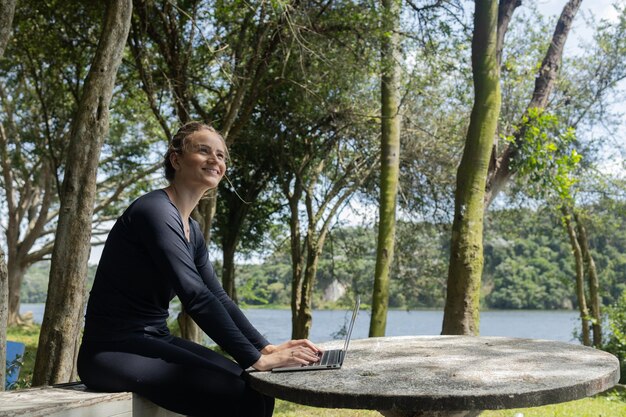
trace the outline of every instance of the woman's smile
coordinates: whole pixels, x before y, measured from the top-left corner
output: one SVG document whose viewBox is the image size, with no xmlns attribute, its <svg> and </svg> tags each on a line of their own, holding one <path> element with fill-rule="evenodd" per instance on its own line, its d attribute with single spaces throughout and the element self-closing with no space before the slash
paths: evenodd
<svg viewBox="0 0 626 417">
<path fill-rule="evenodd" d="M 226 151 L 223 142 L 219 136 L 213 132 L 206 130 L 202 130 L 193 134 L 189 139 L 188 145 L 182 154 L 177 155 L 176 174 L 175 182 L 179 184 L 186 184 L 190 186 L 201 183 L 202 187 L 207 189 L 216 188 L 223 176 L 226 170 Z"/>
</svg>

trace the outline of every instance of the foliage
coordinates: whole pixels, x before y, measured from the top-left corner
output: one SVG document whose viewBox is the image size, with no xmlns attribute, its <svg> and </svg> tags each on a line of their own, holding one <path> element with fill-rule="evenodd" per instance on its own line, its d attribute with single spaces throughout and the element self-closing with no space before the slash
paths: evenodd
<svg viewBox="0 0 626 417">
<path fill-rule="evenodd" d="M 485 291 L 484 296 L 486 307 L 516 309 L 520 308 L 545 309 L 572 308 L 575 303 L 573 279 L 574 275 L 568 242 L 562 231 L 559 219 L 554 217 L 548 210 L 541 210 L 535 213 L 520 209 L 513 209 L 505 211 L 494 211 L 489 214 L 485 237 L 485 262 L 484 277 L 485 287 L 492 290 Z"/>
<path fill-rule="evenodd" d="M 390 302 L 391 306 L 409 309 L 428 307 L 443 307 L 445 300 L 446 279 L 448 266 L 449 248 L 449 226 L 445 224 L 433 224 L 425 222 L 414 223 L 405 221 L 398 223 L 397 236 L 396 240 L 397 244 L 396 255 L 397 259 L 393 266 L 392 295 Z"/>
<path fill-rule="evenodd" d="M 483 278 L 483 307 L 488 308 L 521 309 L 570 309 L 576 306 L 572 256 L 570 247 L 559 220 L 549 209 L 533 210 L 512 208 L 505 210 L 492 210 L 487 216 L 485 226 L 485 262 Z M 449 225 L 402 221 L 398 225 L 396 240 L 396 260 L 393 265 L 389 305 L 393 308 L 408 308 L 441 307 L 444 301 Z M 350 305 L 350 294 L 360 294 L 364 302 L 369 302 L 375 259 L 375 229 L 370 226 L 345 226 L 332 229 L 318 268 L 313 302 L 316 309 L 337 305 Z M 596 219 L 589 229 L 590 245 L 600 275 L 600 293 L 604 305 L 615 303 L 626 285 L 626 205 L 602 203 L 585 208 L 593 212 Z M 247 305 L 288 305 L 291 269 L 287 245 L 281 245 L 259 264 L 239 264 L 238 287 L 254 291 L 255 297 L 247 295 L 240 300 Z M 335 302 L 325 297 L 324 290 L 336 282 L 347 290 L 345 296 Z"/>
<path fill-rule="evenodd" d="M 621 371 L 620 382 L 626 384 L 626 290 L 616 302 L 616 303 L 605 309 L 605 314 L 607 318 L 609 333 L 605 340 L 608 340 L 601 349 L 613 354 L 619 359 Z"/>
<path fill-rule="evenodd" d="M 31 266 L 26 273 L 26 275 L 21 288 L 20 299 L 22 303 L 45 303 L 46 299 L 46 294 L 48 287 L 50 268 L 50 263 L 47 261 L 41 261 Z M 90 290 L 95 276 L 96 266 L 89 266 L 87 280 L 87 290 Z"/>
<path fill-rule="evenodd" d="M 502 55 L 501 71 L 502 91 L 502 103 L 499 128 L 500 133 L 509 134 L 515 130 L 515 126 L 519 121 L 524 113 L 533 90 L 538 68 L 539 68 L 548 48 L 550 40 L 549 34 L 554 31 L 554 22 L 542 15 L 537 4 L 527 3 L 517 8 L 513 16 L 506 33 Z"/>
<path fill-rule="evenodd" d="M 7 339 L 25 344 L 25 352 L 21 362 L 20 376 L 14 387 L 16 389 L 29 388 L 31 384 L 32 375 L 39 336 L 40 329 L 40 325 L 30 325 L 26 326 L 15 326 L 7 328 Z"/>
<path fill-rule="evenodd" d="M 0 124 L 5 134 L 0 142 L 0 210 L 4 215 L 0 217 L 5 236 L 10 288 L 10 321 L 17 313 L 23 272 L 32 264 L 49 259 L 52 252 L 59 212 L 61 187 L 67 169 L 65 165 L 71 123 L 76 114 L 86 75 L 97 45 L 104 6 L 97 2 L 77 4 L 59 0 L 34 1 L 26 0 L 17 3 L 12 42 L 7 50 L 7 59 L 0 60 Z M 99 161 L 97 179 L 97 198 L 92 219 L 92 239 L 95 243 L 110 229 L 110 221 L 119 215 L 121 207 L 151 186 L 147 180 L 154 169 L 155 142 L 160 142 L 149 116 L 149 109 L 138 90 L 136 79 L 129 79 L 127 67 L 120 79 L 111 106 L 110 130 Z M 32 299 L 33 289 L 26 287 L 27 302 L 41 302 L 43 298 Z"/>
<path fill-rule="evenodd" d="M 483 278 L 483 306 L 487 308 L 528 309 L 555 309 L 575 307 L 574 276 L 571 249 L 559 221 L 550 210 L 511 209 L 492 210 L 485 219 L 485 262 Z M 444 301 L 448 248 L 449 226 L 418 222 L 400 221 L 396 236 L 396 260 L 393 266 L 390 293 L 390 307 L 413 309 L 428 307 L 441 307 Z M 364 303 L 369 303 L 375 260 L 375 229 L 371 226 L 335 226 L 329 234 L 326 251 L 321 255 L 312 302 L 316 308 L 350 307 L 353 294 L 360 294 Z M 585 208 L 594 214 L 595 221 L 589 227 L 590 245 L 599 273 L 603 305 L 615 304 L 626 287 L 626 203 L 617 204 L 604 201 Z M 248 306 L 288 306 L 290 301 L 291 279 L 291 266 L 287 240 L 274 237 L 265 240 L 258 252 L 267 252 L 264 258 L 255 257 L 256 262 L 237 262 L 237 285 L 241 304 Z M 45 264 L 36 264 L 27 271 L 22 293 L 31 300 L 44 300 L 47 285 Z M 332 283 L 346 289 L 344 296 L 337 300 L 331 300 L 323 293 Z M 221 271 L 221 262 L 214 262 L 217 272 Z M 90 277 L 95 273 L 92 266 Z"/>
<path fill-rule="evenodd" d="M 588 233 L 593 254 L 601 284 L 601 292 L 605 305 L 615 304 L 626 289 L 626 242 L 626 207 L 626 203 L 603 199 L 598 204 L 587 208 L 595 220 L 589 224 Z"/>
<path fill-rule="evenodd" d="M 522 118 L 520 129 L 525 133 L 517 146 L 517 153 L 513 160 L 513 168 L 523 177 L 529 179 L 535 193 L 542 197 L 556 196 L 561 201 L 569 201 L 572 197 L 572 187 L 577 181 L 573 175 L 582 158 L 575 148 L 575 132 L 573 128 L 560 129 L 558 117 L 538 108 L 531 108 Z M 515 144 L 515 139 L 512 135 L 505 138 L 510 144 Z"/>
<path fill-rule="evenodd" d="M 587 24 L 593 29 L 593 35 L 581 44 L 577 52 L 564 58 L 562 73 L 552 100 L 554 110 L 559 113 L 559 118 L 568 125 L 576 127 L 580 137 L 586 137 L 588 149 L 583 150 L 586 159 L 594 147 L 599 157 L 601 148 L 620 146 L 619 135 L 614 135 L 623 125 L 623 112 L 620 108 L 607 105 L 616 100 L 620 100 L 623 90 L 620 84 L 626 77 L 626 68 L 623 64 L 626 53 L 626 3 L 622 0 L 611 2 L 615 19 L 597 19 L 591 15 L 587 17 Z"/>
<path fill-rule="evenodd" d="M 19 385 L 19 381 L 11 383 L 7 382 L 9 377 L 18 372 L 23 365 L 23 355 L 16 355 L 16 357 L 11 359 L 6 359 L 6 370 L 5 374 L 7 378 L 7 380 L 5 383 L 5 390 L 9 390 L 14 389 Z"/>
</svg>

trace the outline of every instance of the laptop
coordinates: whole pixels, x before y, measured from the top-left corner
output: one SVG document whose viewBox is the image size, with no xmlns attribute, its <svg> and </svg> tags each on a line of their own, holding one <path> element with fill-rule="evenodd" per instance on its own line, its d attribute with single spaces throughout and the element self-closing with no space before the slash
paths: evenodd
<svg viewBox="0 0 626 417">
<path fill-rule="evenodd" d="M 325 350 L 321 355 L 319 361 L 308 365 L 301 365 L 285 367 L 281 367 L 272 369 L 272 372 L 282 372 L 305 371 L 315 370 L 340 369 L 346 356 L 352 331 L 359 311 L 360 303 L 360 297 L 357 297 L 353 311 L 351 320 L 347 331 L 343 349 Z"/>
</svg>

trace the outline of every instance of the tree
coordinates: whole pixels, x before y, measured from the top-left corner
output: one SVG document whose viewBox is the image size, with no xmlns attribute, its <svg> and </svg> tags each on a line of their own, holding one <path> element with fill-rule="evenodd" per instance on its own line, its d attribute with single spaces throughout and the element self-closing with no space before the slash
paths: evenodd
<svg viewBox="0 0 626 417">
<path fill-rule="evenodd" d="M 337 216 L 358 190 L 369 178 L 378 159 L 378 148 L 372 144 L 377 135 L 371 130 L 375 127 L 380 101 L 374 99 L 378 89 L 370 68 L 377 33 L 374 29 L 375 17 L 371 10 L 352 3 L 339 3 L 323 9 L 323 13 L 313 11 L 298 15 L 298 20 L 292 20 L 294 28 L 308 27 L 310 23 L 315 30 L 308 31 L 300 30 L 294 36 L 297 40 L 293 47 L 285 50 L 281 64 L 275 69 L 280 81 L 272 91 L 261 99 L 253 122 L 263 126 L 267 136 L 262 140 L 272 148 L 277 168 L 277 181 L 287 207 L 291 269 L 292 338 L 307 337 L 312 323 L 313 293 L 317 278 L 317 271 L 329 232 L 337 220 Z"/>
<path fill-rule="evenodd" d="M 0 246 L 0 347 L 6 346 L 6 329 L 8 318 L 8 273 L 3 249 Z M 0 3 L 0 59 L 4 58 L 4 52 L 10 36 L 12 26 L 16 0 L 2 0 Z M 6 362 L 6 349 L 0 349 L 0 391 L 3 391 L 5 386 L 6 370 L 4 365 Z M 0 124 L 0 141 L 5 141 L 3 128 Z"/>
<path fill-rule="evenodd" d="M 273 155 L 273 149 L 257 139 L 259 136 L 252 125 L 245 128 L 230 148 L 230 166 L 226 185 L 223 181 L 218 193 L 217 212 L 214 223 L 214 237 L 221 242 L 222 255 L 222 285 L 229 296 L 237 303 L 235 253 L 258 249 L 283 207 L 274 187 L 269 186 L 271 181 L 275 180 L 277 172 Z"/>
<path fill-rule="evenodd" d="M 410 51 L 402 69 L 405 73 L 402 97 L 402 126 L 399 195 L 398 203 L 404 215 L 414 217 L 419 225 L 424 221 L 444 224 L 451 221 L 453 215 L 455 179 L 471 109 L 472 101 L 471 74 L 471 28 L 463 24 L 465 10 L 459 1 L 425 3 L 409 2 L 410 10 L 414 15 L 415 28 L 403 21 L 401 28 L 403 50 Z"/>
<path fill-rule="evenodd" d="M 97 45 L 99 26 L 91 24 L 101 11 L 99 5 L 79 5 L 69 2 L 46 2 L 23 0 L 16 11 L 14 36 L 9 49 L 12 61 L 0 64 L 1 87 L 0 92 L 0 120 L 6 133 L 0 143 L 0 185 L 3 192 L 2 209 L 7 215 L 5 229 L 9 283 L 9 324 L 19 324 L 20 290 L 24 276 L 30 266 L 39 261 L 49 259 L 53 249 L 53 239 L 59 212 L 59 198 L 71 120 L 76 110 L 84 80 L 84 69 L 88 67 Z M 140 100 L 135 98 L 137 88 L 134 81 L 124 83 L 114 100 L 115 109 L 110 137 L 104 148 L 98 170 L 98 185 L 97 202 L 94 210 L 92 235 L 95 241 L 108 231 L 102 225 L 118 215 L 116 208 L 121 201 L 125 202 L 146 187 L 145 179 L 159 166 L 151 163 L 145 155 L 154 154 L 150 147 L 158 136 L 151 133 L 153 129 Z M 142 124 L 141 132 L 131 126 Z"/>
<path fill-rule="evenodd" d="M 497 57 L 497 23 L 498 9 L 496 1 L 478 0 L 475 2 L 474 33 L 472 40 L 472 65 L 475 98 L 462 159 L 457 172 L 457 186 L 455 194 L 455 209 L 452 231 L 447 293 L 443 324 L 442 334 L 478 334 L 479 326 L 478 310 L 483 261 L 482 239 L 484 208 L 484 192 L 489 161 L 500 109 L 500 81 Z"/>
<path fill-rule="evenodd" d="M 39 385 L 70 381 L 75 375 L 75 364 L 84 309 L 85 283 L 91 235 L 91 224 L 96 192 L 96 176 L 100 153 L 109 128 L 109 108 L 117 71 L 129 31 L 132 8 L 132 0 L 111 0 L 107 5 L 100 41 L 85 83 L 78 111 L 73 122 L 61 194 L 61 207 L 52 260 L 48 295 L 33 376 L 33 385 Z"/>
<path fill-rule="evenodd" d="M 169 1 L 154 2 L 141 0 L 137 2 L 137 13 L 132 25 L 131 47 L 140 78 L 151 108 L 167 136 L 171 136 L 169 130 L 170 118 L 166 116 L 165 109 L 174 109 L 174 113 L 180 124 L 195 119 L 210 123 L 220 130 L 228 146 L 232 145 L 249 122 L 259 98 L 277 84 L 277 78 L 268 72 L 273 63 L 279 65 L 276 59 L 281 47 L 289 44 L 291 35 L 290 26 L 292 17 L 302 5 L 297 2 L 288 2 L 272 5 L 266 2 L 249 2 L 244 5 L 221 2 L 213 3 L 197 0 L 175 4 Z M 207 243 L 211 240 L 211 227 L 216 208 L 216 193 L 212 197 L 202 200 L 194 212 L 194 217 L 201 224 Z M 182 328 L 193 329 L 194 336 L 200 331 L 189 324 L 191 320 L 183 311 L 180 317 Z M 214 28 L 210 37 L 204 34 L 204 27 Z M 229 247 L 236 243 L 236 239 L 227 241 Z M 158 100 L 169 101 L 167 106 Z"/>
<path fill-rule="evenodd" d="M 13 24 L 13 19 L 17 0 L 2 0 L 0 3 L 0 59 L 4 58 L 4 53 L 10 37 Z"/>
<path fill-rule="evenodd" d="M 585 346 L 591 346 L 591 343 L 589 327 L 589 314 L 586 301 L 584 279 L 584 264 L 583 255 L 575 229 L 572 220 L 572 209 L 565 204 L 563 204 L 561 209 L 563 216 L 563 221 L 568 234 L 573 251 L 576 268 L 576 290 L 580 315 L 582 327 L 582 341 Z"/>
<path fill-rule="evenodd" d="M 400 147 L 400 128 L 401 122 L 399 97 L 400 75 L 399 36 L 397 29 L 400 21 L 401 2 L 394 0 L 383 0 L 382 5 L 381 80 L 381 160 L 379 214 L 377 256 L 372 302 L 372 313 L 369 332 L 369 337 L 384 336 L 386 325 L 386 319 L 389 296 L 389 275 L 394 255 L 396 220 L 396 205 L 399 175 Z"/>
<path fill-rule="evenodd" d="M 590 251 L 587 230 L 583 222 L 582 216 L 575 210 L 573 214 L 576 225 L 576 235 L 580 248 L 581 253 L 588 279 L 589 296 L 591 308 L 591 321 L 593 332 L 593 346 L 599 348 L 602 346 L 602 326 L 601 303 L 599 292 L 599 281 L 594 259 Z"/>
<path fill-rule="evenodd" d="M 541 129 L 542 114 L 558 118 L 561 124 L 576 130 L 576 149 L 585 156 L 578 173 L 578 179 L 582 179 L 587 184 L 577 186 L 579 196 L 598 194 L 593 188 L 598 185 L 589 186 L 591 182 L 598 183 L 595 166 L 598 162 L 596 153 L 600 142 L 603 149 L 610 145 L 611 137 L 619 122 L 607 107 L 611 99 L 610 94 L 626 75 L 622 65 L 625 47 L 624 6 L 615 6 L 620 18 L 616 24 L 602 21 L 595 28 L 593 43 L 584 45 L 583 55 L 565 60 L 560 79 L 548 69 L 560 67 L 562 49 L 567 33 L 580 2 L 568 2 L 561 15 L 543 63 L 552 63 L 538 76 L 532 101 L 539 103 L 538 107 L 526 109 L 515 131 L 515 137 L 505 149 L 513 148 L 515 155 L 507 164 L 509 172 L 522 178 L 524 183 L 518 190 L 528 191 L 528 184 L 556 173 L 550 173 L 549 164 L 535 164 L 535 170 L 528 170 L 521 161 L 527 160 L 531 146 L 523 142 L 533 141 L 533 136 L 524 132 Z M 548 199 L 548 204 L 565 205 L 570 223 L 567 228 L 570 243 L 573 235 L 578 242 L 572 244 L 572 252 L 582 256 L 583 267 L 582 274 L 587 274 L 589 295 L 585 294 L 584 278 L 579 277 L 578 260 L 575 256 L 577 285 L 583 330 L 582 335 L 585 343 L 589 342 L 589 322 L 592 322 L 594 345 L 598 346 L 601 342 L 602 329 L 600 317 L 601 298 L 599 292 L 600 286 L 594 260 L 588 245 L 589 240 L 581 216 L 580 209 L 572 198 L 565 201 L 561 199 Z M 608 137 L 596 139 L 598 124 L 608 131 Z M 559 142 L 551 139 L 552 147 L 560 148 Z M 590 306 L 591 316 L 587 315 L 587 302 Z M 495 163 L 493 173 L 501 168 Z M 558 185 L 550 185 L 549 189 L 558 189 Z M 507 62 L 504 67 L 510 68 Z"/>
<path fill-rule="evenodd" d="M 509 181 L 515 171 L 511 167 L 517 153 L 517 149 L 525 136 L 525 130 L 531 127 L 528 123 L 534 119 L 528 117 L 529 113 L 546 107 L 550 94 L 553 90 L 562 61 L 563 50 L 574 18 L 582 0 L 569 0 L 564 7 L 556 25 L 551 41 L 535 80 L 535 87 L 530 101 L 520 123 L 518 123 L 513 134 L 514 140 L 507 144 L 499 155 L 494 154 L 490 163 L 486 186 L 485 198 L 486 202 L 485 209 L 489 206 L 496 196 Z M 502 52 L 504 35 L 508 27 L 511 15 L 518 4 L 517 0 L 501 0 L 504 5 L 509 4 L 509 8 L 502 5 L 500 18 L 499 31 L 498 55 L 501 56 Z M 509 19 L 503 19 L 506 15 Z M 494 147 L 494 152 L 498 151 Z M 526 124 L 523 120 L 527 120 Z"/>
<path fill-rule="evenodd" d="M 7 346 L 7 336 L 6 336 L 8 312 L 8 275 L 4 257 L 4 253 L 0 247 L 0 297 L 0 346 Z M 4 390 L 6 378 L 6 366 L 2 365 L 0 371 L 0 391 Z M 3 348 L 0 353 L 0 364 L 6 364 L 6 349 Z"/>
<path fill-rule="evenodd" d="M 290 222 L 290 236 L 292 251 L 292 338 L 297 339 L 308 337 L 312 321 L 312 296 L 318 264 L 328 233 L 335 217 L 341 210 L 348 199 L 370 175 L 374 162 L 373 157 L 365 158 L 358 154 L 350 155 L 354 150 L 343 150 L 344 155 L 332 155 L 329 148 L 336 146 L 336 132 L 322 142 L 319 137 L 311 140 L 323 143 L 321 149 L 309 145 L 307 153 L 300 163 L 289 168 L 281 182 L 284 194 L 288 198 Z M 300 206 L 303 199 L 306 214 L 304 234 L 301 233 Z M 319 153 L 328 155 L 319 159 L 313 157 Z M 327 169 L 331 174 L 322 172 Z M 323 183 L 323 188 L 318 185 Z"/>
</svg>

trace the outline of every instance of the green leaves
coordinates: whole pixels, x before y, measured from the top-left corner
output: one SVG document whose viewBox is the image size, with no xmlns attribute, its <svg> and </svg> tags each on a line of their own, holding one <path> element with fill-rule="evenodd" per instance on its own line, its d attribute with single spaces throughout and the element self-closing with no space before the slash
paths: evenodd
<svg viewBox="0 0 626 417">
<path fill-rule="evenodd" d="M 557 196 L 561 201 L 567 201 L 571 199 L 572 189 L 577 182 L 576 173 L 583 157 L 577 150 L 576 134 L 575 129 L 568 127 L 563 128 L 559 120 L 555 115 L 538 108 L 530 108 L 522 118 L 522 123 L 516 130 L 522 132 L 522 139 L 516 142 L 513 135 L 503 138 L 515 147 L 516 153 L 513 159 L 513 168 L 517 170 L 520 175 L 526 177 L 532 185 L 531 193 L 541 197 Z"/>
</svg>

